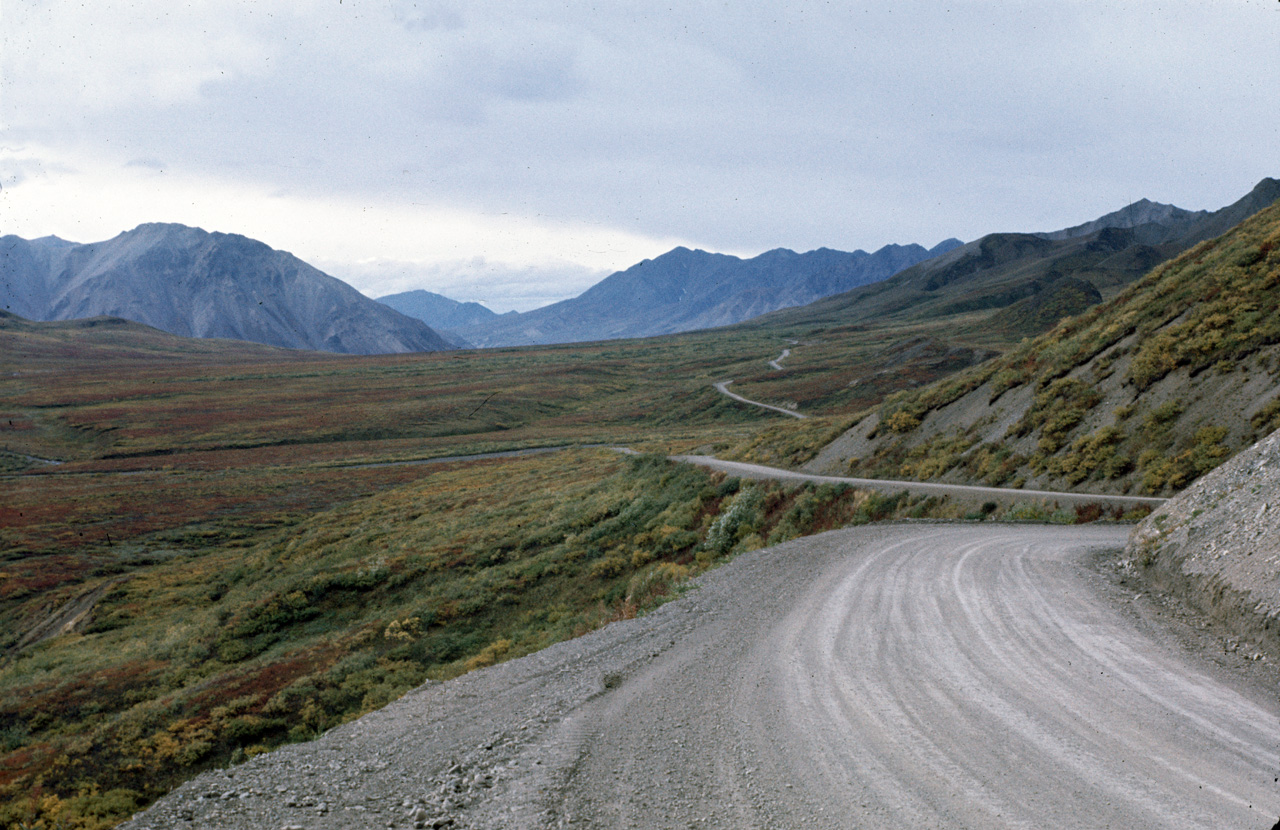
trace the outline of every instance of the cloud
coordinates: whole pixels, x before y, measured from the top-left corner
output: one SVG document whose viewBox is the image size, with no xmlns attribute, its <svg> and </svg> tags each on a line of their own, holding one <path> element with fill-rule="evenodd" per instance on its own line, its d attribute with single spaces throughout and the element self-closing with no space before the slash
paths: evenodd
<svg viewBox="0 0 1280 830">
<path fill-rule="evenodd" d="M 243 5 L 229 0 L 212 0 L 199 4 L 141 2 L 112 6 L 109 10 L 90 4 L 52 3 L 21 3 L 5 7 L 6 43 L 2 60 L 7 122 L 19 124 L 59 122 L 135 104 L 168 104 L 197 102 L 201 86 L 217 79 L 261 69 L 269 50 Z"/>
<path fill-rule="evenodd" d="M 1143 196 L 1192 208 L 1219 208 L 1280 167 L 1280 83 L 1280 8 L 1274 2 L 1096 3 L 977 2 L 681 4 L 526 3 L 302 0 L 282 7 L 213 0 L 190 5 L 138 0 L 125 7 L 28 3 L 6 7 L 0 66 L 0 131 L 6 146 L 38 147 L 41 159 L 62 159 L 84 175 L 59 178 L 60 207 L 45 199 L 51 186 L 29 169 L 5 186 L 9 212 L 29 228 L 38 214 L 92 228 L 150 205 L 149 219 L 237 219 L 232 229 L 335 257 L 455 262 L 477 257 L 519 266 L 569 260 L 592 270 L 627 266 L 592 253 L 601 246 L 620 255 L 661 253 L 658 241 L 689 240 L 698 247 L 747 254 L 778 246 L 858 248 L 1078 224 Z M 141 195 L 158 175 L 129 163 L 163 159 L 167 184 L 149 204 Z M 289 205 L 315 220 L 286 227 L 271 205 Z"/>
<path fill-rule="evenodd" d="M 166 221 L 255 237 L 273 247 L 286 250 L 338 276 L 354 274 L 358 288 L 374 295 L 414 288 L 488 286 L 485 296 L 519 309 L 574 295 L 602 276 L 689 241 L 679 238 L 647 237 L 600 225 L 469 211 L 448 206 L 390 200 L 322 198 L 202 176 L 140 160 L 113 167 L 96 156 L 70 156 L 47 147 L 29 145 L 20 152 L 0 152 L 0 183 L 13 182 L 0 191 L 6 232 L 31 238 L 50 234 L 85 242 L 100 241 L 145 222 Z M 535 289 L 528 284 L 540 278 L 553 279 L 554 286 Z M 436 281 L 431 284 L 411 284 L 418 274 Z"/>
<path fill-rule="evenodd" d="M 164 162 L 154 158 L 135 158 L 125 162 L 125 168 L 140 168 L 162 173 L 166 166 Z"/>
<path fill-rule="evenodd" d="M 463 16 L 456 8 L 446 3 L 418 2 L 411 0 L 396 0 L 392 5 L 394 18 L 408 31 L 427 31 L 439 29 L 456 30 L 463 28 Z"/>
<path fill-rule="evenodd" d="M 389 294 L 421 289 L 438 293 L 461 302 L 478 302 L 499 313 L 512 310 L 526 311 L 576 296 L 608 275 L 610 271 L 585 267 L 571 262 L 552 263 L 537 266 L 521 265 L 492 261 L 481 256 L 464 260 L 428 263 L 384 259 L 358 262 L 320 261 L 313 264 L 375 298 Z"/>
</svg>

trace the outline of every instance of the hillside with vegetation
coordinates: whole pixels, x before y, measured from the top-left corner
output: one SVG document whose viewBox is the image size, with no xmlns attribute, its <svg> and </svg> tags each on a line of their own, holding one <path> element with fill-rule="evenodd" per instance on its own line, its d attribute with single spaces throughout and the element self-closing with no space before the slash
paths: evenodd
<svg viewBox="0 0 1280 830">
<path fill-rule="evenodd" d="M 1052 233 L 997 233 L 988 235 L 908 269 L 884 281 L 802 307 L 776 312 L 739 325 L 734 330 L 772 333 L 779 341 L 793 344 L 783 372 L 762 368 L 734 378 L 736 393 L 774 405 L 795 405 L 803 412 L 845 417 L 875 406 L 889 393 L 921 386 L 1015 348 L 1025 338 L 1040 335 L 1066 316 L 1076 315 L 1115 295 L 1159 264 L 1206 239 L 1216 237 L 1280 198 L 1280 180 L 1264 179 L 1242 198 L 1220 210 L 1191 212 L 1143 201 L 1084 224 Z"/>
<path fill-rule="evenodd" d="M 1163 494 L 1176 492 L 1280 424 L 1280 204 L 1267 208 L 1220 237 L 1205 242 L 1159 266 L 1110 301 L 1094 307 L 993 360 L 926 387 L 897 392 L 808 463 L 808 469 L 861 475 L 1058 489 L 1086 488 L 1104 492 Z"/>
<path fill-rule="evenodd" d="M 1167 205 L 1163 211 L 1132 209 L 1114 212 L 1084 225 L 1049 233 L 993 233 L 918 264 L 886 280 L 798 308 L 781 311 L 757 321 L 761 324 L 841 324 L 930 321 L 983 310 L 1012 309 L 997 319 L 996 334 L 1017 338 L 1040 331 L 1016 325 L 1026 313 L 1013 307 L 1060 305 L 1064 314 L 1076 314 L 1100 300 L 1113 298 L 1122 288 L 1147 273 L 1154 266 L 1208 238 L 1217 236 L 1280 198 L 1280 180 L 1263 179 L 1244 197 L 1218 211 L 1189 213 Z"/>
</svg>

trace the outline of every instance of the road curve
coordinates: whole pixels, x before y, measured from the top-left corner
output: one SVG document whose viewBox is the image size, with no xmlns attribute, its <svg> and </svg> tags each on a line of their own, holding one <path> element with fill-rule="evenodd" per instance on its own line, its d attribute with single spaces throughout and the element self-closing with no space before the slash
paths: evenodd
<svg viewBox="0 0 1280 830">
<path fill-rule="evenodd" d="M 787 415 L 794 418 L 801 419 L 807 419 L 807 415 L 788 409 L 748 399 L 735 393 L 728 391 L 727 386 L 733 382 L 732 380 L 713 383 L 714 388 L 725 396 L 742 403 Z"/>
<path fill-rule="evenodd" d="M 1143 506 L 1155 508 L 1166 502 L 1165 498 L 1063 492 L 899 480 L 870 479 L 812 474 L 744 462 L 729 461 L 702 455 L 678 455 L 670 457 L 674 461 L 689 463 L 745 478 L 808 481 L 819 483 L 841 483 L 882 492 L 897 492 L 906 491 L 913 494 L 985 498 L 1001 502 L 1031 499 L 1051 501 L 1066 505 L 1074 505 L 1095 503 L 1110 506 L 1130 507 Z"/>
<path fill-rule="evenodd" d="M 1130 828 L 1270 828 L 1280 810 L 1280 721 L 1275 703 L 1241 696 L 1202 671 L 1186 654 L 1139 631 L 1096 592 L 1079 563 L 1089 545 L 1120 543 L 1123 531 L 1003 527 L 980 530 L 935 527 L 890 529 L 872 543 L 853 534 L 798 544 L 796 568 L 814 568 L 788 611 L 778 617 L 764 595 L 771 583 L 739 599 L 743 607 L 762 606 L 707 626 L 591 708 L 577 738 L 580 754 L 563 792 L 560 817 L 591 827 Z M 828 557 L 808 555 L 808 546 L 839 548 Z"/>
<path fill-rule="evenodd" d="M 124 826 L 128 828 L 215 827 L 689 828 L 826 827 L 835 828 L 1270 828 L 1280 813 L 1280 711 L 1275 692 L 1228 672 L 1133 612 L 1133 606 L 1087 564 L 1093 554 L 1123 545 L 1123 526 L 873 525 L 836 531 L 753 552 L 705 574 L 686 595 L 641 618 L 624 621 L 523 658 L 419 690 L 312 743 L 290 746 L 229 769 L 205 773 Z"/>
</svg>

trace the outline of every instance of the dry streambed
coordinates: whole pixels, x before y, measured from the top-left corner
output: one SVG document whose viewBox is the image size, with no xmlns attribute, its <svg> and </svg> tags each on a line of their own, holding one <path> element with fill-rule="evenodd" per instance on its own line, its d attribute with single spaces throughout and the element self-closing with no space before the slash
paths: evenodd
<svg viewBox="0 0 1280 830">
<path fill-rule="evenodd" d="M 372 827 L 1059 827 L 1272 827 L 1280 805 L 1280 709 L 1274 694 L 1189 651 L 1164 629 L 1143 623 L 1087 563 L 1099 551 L 1123 546 L 1126 528 L 917 524 L 863 527 L 802 539 L 746 555 L 704 576 L 689 594 L 640 619 L 626 621 L 528 657 L 415 691 L 390 706 L 306 744 L 291 746 L 186 784 L 125 827 L 329 828 Z"/>
</svg>

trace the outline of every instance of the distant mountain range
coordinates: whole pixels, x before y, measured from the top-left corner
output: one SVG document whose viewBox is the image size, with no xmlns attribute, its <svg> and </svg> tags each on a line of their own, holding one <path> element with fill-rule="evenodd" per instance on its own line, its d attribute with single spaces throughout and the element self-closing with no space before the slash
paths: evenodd
<svg viewBox="0 0 1280 830">
<path fill-rule="evenodd" d="M 779 248 L 748 259 L 680 247 L 605 278 L 579 296 L 525 313 L 496 315 L 475 303 L 463 305 L 425 291 L 383 297 L 384 302 L 478 348 L 641 337 L 718 327 L 745 322 L 849 323 L 878 320 L 926 320 L 978 311 L 1003 310 L 988 322 L 1013 340 L 1045 330 L 1063 316 L 1076 313 L 1111 296 L 1156 265 L 1200 241 L 1220 235 L 1280 196 L 1280 184 L 1267 178 L 1243 199 L 1218 211 L 1192 211 L 1143 199 L 1092 221 L 1066 229 L 1040 233 L 995 233 L 966 244 L 951 238 L 928 250 L 919 245 L 889 245 L 873 253 L 820 249 L 802 254 Z"/>
<path fill-rule="evenodd" d="M 951 238 L 929 250 L 915 244 L 848 253 L 824 248 L 802 254 L 779 248 L 749 259 L 680 247 L 605 278 L 579 296 L 529 312 L 498 315 L 476 303 L 460 303 L 427 291 L 410 291 L 373 300 L 285 252 L 240 235 L 209 232 L 176 224 L 146 224 L 104 242 L 82 245 L 51 237 L 33 240 L 0 236 L 0 309 L 38 322 L 114 315 L 183 336 L 229 338 L 292 348 L 363 354 L 428 351 L 472 345 L 482 347 L 560 343 L 651 336 L 742 323 L 853 324 L 890 321 L 923 321 L 981 311 L 1000 310 L 982 323 L 1012 338 L 1041 332 L 1058 319 L 1108 298 L 1154 266 L 1200 241 L 1220 235 L 1280 196 L 1280 182 L 1265 178 L 1248 196 L 1220 211 L 1192 211 L 1143 200 L 1087 223 L 1051 233 L 994 233 L 966 244 Z"/>
<path fill-rule="evenodd" d="M 439 294 L 423 290 L 413 290 L 379 297 L 378 301 L 408 316 L 421 320 L 437 331 L 444 333 L 481 325 L 496 319 L 500 316 L 482 304 L 474 302 L 460 302 Z"/>
<path fill-rule="evenodd" d="M 476 346 L 502 346 L 558 343 L 652 336 L 734 324 L 780 308 L 800 305 L 862 285 L 876 282 L 916 263 L 960 246 L 959 240 L 950 239 L 928 250 L 919 245 L 888 245 L 871 254 L 859 250 L 849 253 L 824 248 L 802 254 L 785 249 L 772 250 L 750 259 L 682 247 L 609 276 L 579 296 L 525 313 L 504 315 L 453 330 Z"/>
<path fill-rule="evenodd" d="M 776 312 L 753 321 L 751 325 L 837 325 L 923 322 L 977 312 L 999 310 L 981 324 L 1013 339 L 1040 333 L 1058 320 L 1111 297 L 1158 264 L 1203 241 L 1220 235 L 1280 198 L 1280 181 L 1268 177 L 1238 201 L 1217 211 L 1191 211 L 1143 200 L 1088 223 L 1049 233 L 993 233 L 917 264 L 885 280 L 820 300 L 803 307 Z"/>
<path fill-rule="evenodd" d="M 228 338 L 299 349 L 362 354 L 432 351 L 450 348 L 450 344 L 422 321 L 402 314 L 359 293 L 355 289 L 287 253 L 237 234 L 211 233 L 179 224 L 145 224 L 105 242 L 78 245 L 52 236 L 29 241 L 12 235 L 0 237 L 0 308 L 30 320 L 45 321 L 111 316 L 140 322 L 173 334 L 205 338 Z"/>
</svg>

